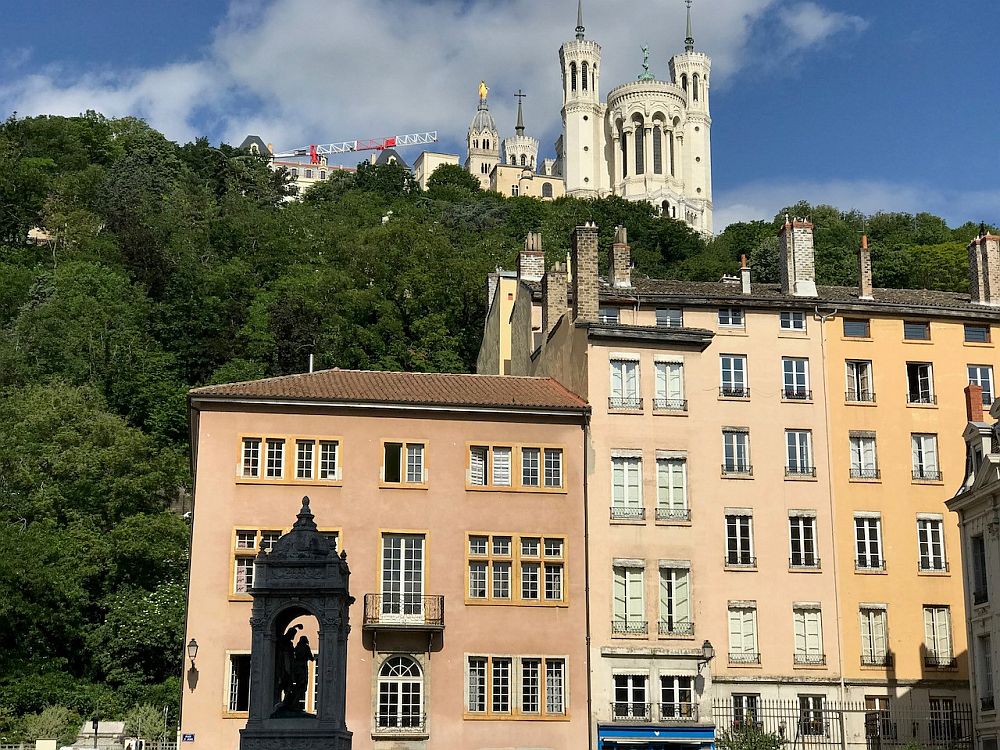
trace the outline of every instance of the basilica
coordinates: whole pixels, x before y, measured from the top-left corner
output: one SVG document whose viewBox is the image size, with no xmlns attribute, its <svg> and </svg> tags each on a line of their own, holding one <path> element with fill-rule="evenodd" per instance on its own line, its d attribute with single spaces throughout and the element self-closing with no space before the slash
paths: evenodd
<svg viewBox="0 0 1000 750">
<path fill-rule="evenodd" d="M 558 51 L 562 84 L 562 133 L 555 143 L 555 159 L 539 159 L 539 140 L 526 134 L 520 98 L 514 136 L 502 139 L 488 104 L 488 89 L 481 83 L 478 107 L 468 130 L 465 169 L 478 178 L 482 187 L 512 195 L 528 195 L 550 200 L 564 195 L 588 198 L 618 195 L 630 200 L 651 202 L 664 215 L 678 219 L 704 234 L 712 233 L 711 147 L 709 101 L 711 61 L 708 55 L 695 49 L 689 0 L 684 50 L 669 59 L 667 76 L 662 80 L 649 70 L 648 57 L 638 78 L 612 88 L 604 99 L 601 95 L 602 45 L 586 36 L 582 0 L 579 0 L 574 38 L 564 42 Z M 443 154 L 424 153 L 414 166 L 417 178 L 423 183 L 438 164 L 458 160 Z"/>
</svg>

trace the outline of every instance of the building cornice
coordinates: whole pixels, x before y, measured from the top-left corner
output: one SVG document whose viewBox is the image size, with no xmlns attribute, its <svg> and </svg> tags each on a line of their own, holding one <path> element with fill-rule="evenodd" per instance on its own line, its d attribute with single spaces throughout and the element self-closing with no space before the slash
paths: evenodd
<svg viewBox="0 0 1000 750">
<path fill-rule="evenodd" d="M 596 340 L 623 340 L 639 342 L 648 342 L 696 347 L 701 351 L 708 347 L 714 337 L 714 333 L 708 329 L 686 328 L 675 328 L 596 323 L 587 321 L 577 321 L 575 326 L 587 329 L 588 338 Z"/>
</svg>

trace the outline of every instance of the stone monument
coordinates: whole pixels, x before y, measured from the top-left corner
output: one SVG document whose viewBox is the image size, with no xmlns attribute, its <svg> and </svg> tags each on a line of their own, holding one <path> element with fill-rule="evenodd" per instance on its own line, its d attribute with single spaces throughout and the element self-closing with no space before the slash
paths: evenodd
<svg viewBox="0 0 1000 750">
<path fill-rule="evenodd" d="M 241 733 L 240 750 L 351 750 L 352 736 L 345 723 L 347 644 L 349 630 L 349 607 L 355 600 L 349 593 L 349 570 L 345 552 L 338 556 L 327 538 L 318 531 L 306 496 L 292 529 L 275 543 L 270 552 L 261 552 L 255 560 L 253 585 L 250 591 L 253 598 L 249 720 Z M 318 643 L 310 644 L 301 624 L 292 624 L 301 617 L 314 617 L 318 625 Z M 315 660 L 317 687 L 313 714 L 306 710 L 307 684 Z"/>
</svg>

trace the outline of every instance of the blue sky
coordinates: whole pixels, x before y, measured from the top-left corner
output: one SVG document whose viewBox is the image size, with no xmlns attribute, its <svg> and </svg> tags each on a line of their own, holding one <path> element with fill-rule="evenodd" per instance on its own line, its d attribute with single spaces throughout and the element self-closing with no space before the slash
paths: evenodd
<svg viewBox="0 0 1000 750">
<path fill-rule="evenodd" d="M 575 27 L 575 0 L 202 0 L 77 2 L 0 0 L 4 38 L 22 40 L 0 51 L 0 112 L 75 114 L 89 107 L 113 116 L 135 113 L 181 142 L 203 134 L 214 140 L 238 141 L 251 131 L 280 147 L 433 129 L 441 133 L 441 150 L 460 151 L 481 77 L 491 84 L 491 105 L 503 134 L 512 131 L 516 88 L 524 88 L 528 132 L 541 138 L 543 155 L 551 155 L 559 127 L 559 75 L 556 52 Z M 996 126 L 1000 87 L 996 48 L 989 31 L 1000 21 L 1000 5 L 993 0 L 940 3 L 916 0 L 694 0 L 697 46 L 712 56 L 713 175 L 718 230 L 729 221 L 773 215 L 782 205 L 802 198 L 847 209 L 932 211 L 956 224 L 967 219 L 1000 222 L 1000 129 Z M 682 0 L 585 0 L 587 35 L 603 45 L 602 93 L 639 73 L 641 44 L 650 45 L 653 72 L 664 77 L 667 59 L 683 45 Z"/>
</svg>

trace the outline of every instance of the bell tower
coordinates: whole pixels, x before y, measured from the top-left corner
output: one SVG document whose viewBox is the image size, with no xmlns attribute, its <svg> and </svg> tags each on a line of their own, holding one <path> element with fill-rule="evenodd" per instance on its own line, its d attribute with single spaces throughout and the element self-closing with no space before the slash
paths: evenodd
<svg viewBox="0 0 1000 750">
<path fill-rule="evenodd" d="M 559 52 L 563 89 L 563 105 L 562 110 L 563 132 L 556 148 L 562 172 L 566 182 L 566 195 L 582 197 L 596 197 L 608 193 L 610 182 L 605 154 L 604 106 L 601 102 L 599 91 L 601 64 L 601 46 L 595 41 L 586 39 L 583 18 L 582 0 L 578 0 L 577 24 L 574 39 L 566 42 L 560 47 Z"/>
<path fill-rule="evenodd" d="M 490 189 L 490 176 L 500 159 L 500 142 L 498 130 L 494 119 L 489 110 L 487 99 L 488 88 L 485 82 L 481 81 L 479 87 L 479 103 L 476 114 L 471 122 L 467 136 L 468 154 L 464 168 L 479 180 L 481 188 L 485 190 Z"/>
</svg>

